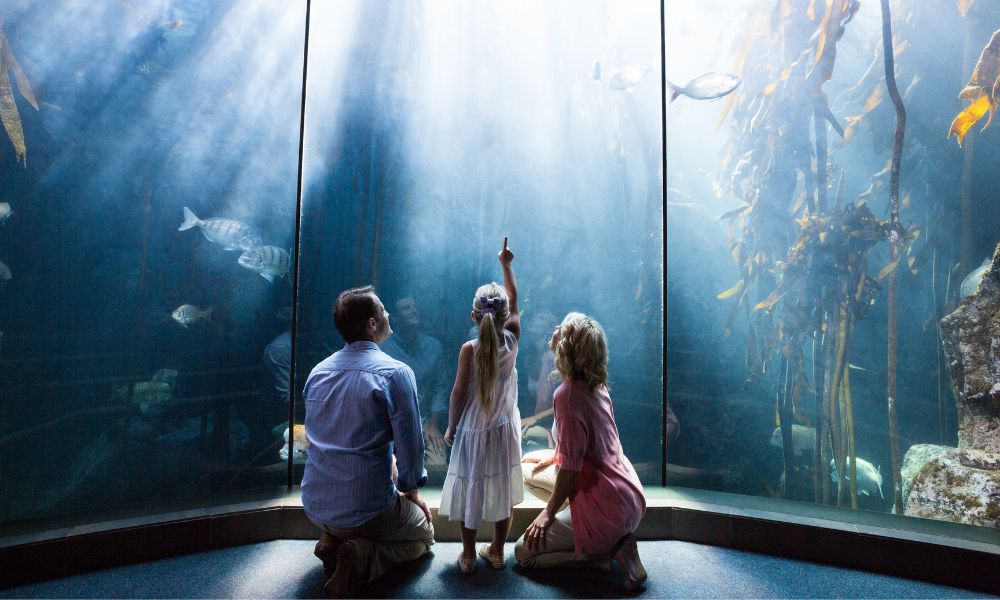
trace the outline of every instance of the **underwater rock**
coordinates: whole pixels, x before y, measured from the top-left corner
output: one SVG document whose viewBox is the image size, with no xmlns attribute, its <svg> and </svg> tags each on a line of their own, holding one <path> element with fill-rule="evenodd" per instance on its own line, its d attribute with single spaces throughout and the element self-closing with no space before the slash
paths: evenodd
<svg viewBox="0 0 1000 600">
<path fill-rule="evenodd" d="M 1000 470 L 975 468 L 967 465 L 982 460 L 985 454 L 992 454 L 993 464 L 1000 464 L 1000 455 L 978 451 L 966 451 L 958 449 L 951 449 L 926 463 L 920 470 L 913 482 L 906 501 L 905 515 L 991 527 L 1000 527 Z"/>
<path fill-rule="evenodd" d="M 910 447 L 905 454 L 901 470 L 902 486 L 902 496 L 905 502 L 907 498 L 914 479 L 924 466 L 933 459 L 955 448 L 948 446 L 929 444 L 918 444 Z"/>
<path fill-rule="evenodd" d="M 940 324 L 943 349 L 946 357 L 957 402 L 959 449 L 968 450 L 974 449 L 992 453 L 1000 453 L 1000 245 L 997 245 L 990 268 L 985 273 L 977 290 L 963 300 L 958 309 L 942 319 Z"/>
</svg>

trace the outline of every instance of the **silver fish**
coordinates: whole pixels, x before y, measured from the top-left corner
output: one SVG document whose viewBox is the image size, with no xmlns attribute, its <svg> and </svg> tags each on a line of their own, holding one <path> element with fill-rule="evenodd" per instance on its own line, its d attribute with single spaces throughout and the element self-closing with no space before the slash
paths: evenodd
<svg viewBox="0 0 1000 600">
<path fill-rule="evenodd" d="M 214 243 L 222 245 L 226 251 L 247 250 L 263 244 L 261 238 L 255 234 L 249 226 L 236 220 L 219 218 L 199 219 L 188 207 L 184 207 L 184 221 L 177 230 L 182 231 L 199 226 L 205 238 Z"/>
<path fill-rule="evenodd" d="M 186 328 L 193 324 L 199 320 L 211 321 L 211 318 L 214 307 L 203 310 L 194 305 L 184 304 L 174 310 L 171 316 L 179 324 Z"/>
<path fill-rule="evenodd" d="M 290 254 L 283 249 L 272 246 L 259 246 L 248 250 L 241 255 L 238 261 L 240 265 L 259 274 L 273 284 L 275 277 L 281 278 L 288 274 L 290 265 Z"/>
<path fill-rule="evenodd" d="M 816 432 L 815 428 L 794 424 L 792 426 L 792 440 L 793 454 L 797 456 L 805 452 L 813 452 L 816 436 Z M 783 440 L 780 426 L 776 427 L 772 435 L 770 442 L 771 446 L 780 448 L 783 447 Z"/>
<path fill-rule="evenodd" d="M 612 74 L 607 85 L 610 90 L 619 91 L 628 89 L 641 82 L 644 78 L 653 68 L 645 65 L 633 65 L 619 70 Z"/>
<path fill-rule="evenodd" d="M 725 73 L 709 72 L 693 79 L 682 87 L 666 81 L 670 92 L 670 103 L 680 96 L 684 95 L 697 100 L 706 100 L 720 98 L 727 95 L 736 89 L 742 82 L 741 78 L 733 74 Z"/>
<path fill-rule="evenodd" d="M 275 317 L 280 320 L 285 321 L 291 321 L 293 317 L 293 307 L 289 305 L 283 307 L 275 313 Z"/>
<path fill-rule="evenodd" d="M 171 369 L 159 369 L 154 375 L 150 381 L 156 382 L 167 383 L 173 389 L 176 384 L 176 379 L 178 375 L 178 371 Z"/>
<path fill-rule="evenodd" d="M 12 279 L 12 274 L 8 266 L 0 260 L 0 280 L 8 280 Z"/>
<path fill-rule="evenodd" d="M 144 381 L 123 385 L 117 389 L 114 396 L 117 400 L 125 401 L 130 398 L 132 403 L 137 405 L 142 413 L 146 413 L 151 409 L 172 399 L 173 395 L 172 385 L 166 382 L 154 381 Z M 131 397 L 128 393 L 131 385 Z"/>
<path fill-rule="evenodd" d="M 9 203 L 4 202 L 0 204 L 0 223 L 5 221 L 12 215 L 12 211 Z"/>
<path fill-rule="evenodd" d="M 602 74 L 602 69 L 601 65 L 599 61 L 595 60 L 592 66 L 591 74 L 593 81 L 600 81 Z"/>
<path fill-rule="evenodd" d="M 968 274 L 961 283 L 960 290 L 960 297 L 963 299 L 976 292 L 984 276 L 990 268 L 992 264 L 992 257 L 986 257 L 980 266 Z"/>
<path fill-rule="evenodd" d="M 860 458 L 856 458 L 857 488 L 859 496 L 866 496 L 873 495 L 877 491 L 882 499 L 885 499 L 882 489 L 883 480 L 880 472 L 880 468 L 877 468 L 869 462 Z M 835 483 L 839 482 L 836 467 L 835 460 L 831 458 L 831 480 Z M 845 461 L 845 469 L 849 469 L 849 461 Z M 850 480 L 849 475 L 844 480 Z"/>
</svg>

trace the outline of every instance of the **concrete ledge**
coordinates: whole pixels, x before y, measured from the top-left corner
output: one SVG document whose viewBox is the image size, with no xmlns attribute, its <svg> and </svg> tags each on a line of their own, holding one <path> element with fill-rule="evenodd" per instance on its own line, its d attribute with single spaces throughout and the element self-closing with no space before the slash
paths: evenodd
<svg viewBox="0 0 1000 600">
<path fill-rule="evenodd" d="M 1000 594 L 1000 545 L 893 528 L 854 524 L 846 521 L 673 498 L 650 498 L 645 516 L 636 534 L 642 540 L 674 539 L 733 548 Z M 55 530 L 46 538 L 0 547 L 0 587 L 8 587 L 101 569 L 237 545 L 283 539 L 317 539 L 320 531 L 308 520 L 296 496 L 276 501 L 215 507 L 200 515 L 195 511 L 162 515 L 158 522 L 151 517 Z M 533 497 L 515 508 L 511 539 L 519 537 L 544 505 Z M 441 517 L 434 512 L 435 537 L 441 541 L 460 541 L 459 525 Z M 489 527 L 479 530 L 483 539 L 489 539 Z M 436 509 L 437 497 L 429 497 L 432 507 Z"/>
</svg>

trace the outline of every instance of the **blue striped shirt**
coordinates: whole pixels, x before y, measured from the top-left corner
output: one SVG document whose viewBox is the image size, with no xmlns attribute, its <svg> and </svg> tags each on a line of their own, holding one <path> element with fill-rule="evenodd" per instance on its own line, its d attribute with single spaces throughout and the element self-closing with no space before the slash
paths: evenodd
<svg viewBox="0 0 1000 600">
<path fill-rule="evenodd" d="M 320 363 L 313 369 L 305 385 L 305 426 L 309 443 L 308 457 L 302 482 L 302 501 L 305 512 L 313 521 L 335 528 L 355 527 L 363 524 L 395 502 L 397 491 L 391 477 L 392 453 L 396 454 L 399 490 L 409 491 L 422 485 L 427 480 L 423 460 L 424 449 L 414 374 L 410 367 L 382 352 L 374 342 L 361 341 L 349 344 Z"/>
</svg>

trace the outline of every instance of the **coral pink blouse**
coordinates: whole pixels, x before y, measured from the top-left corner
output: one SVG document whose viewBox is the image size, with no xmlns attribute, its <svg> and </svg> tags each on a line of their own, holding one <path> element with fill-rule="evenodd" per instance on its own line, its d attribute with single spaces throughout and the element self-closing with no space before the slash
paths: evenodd
<svg viewBox="0 0 1000 600">
<path fill-rule="evenodd" d="M 576 489 L 569 498 L 576 555 L 606 555 L 620 538 L 636 529 L 645 511 L 646 505 L 642 486 L 632 465 L 623 453 L 607 388 L 603 385 L 591 391 L 584 380 L 566 380 L 558 387 L 553 398 L 557 443 L 554 459 L 561 469 L 579 472 Z"/>
</svg>

